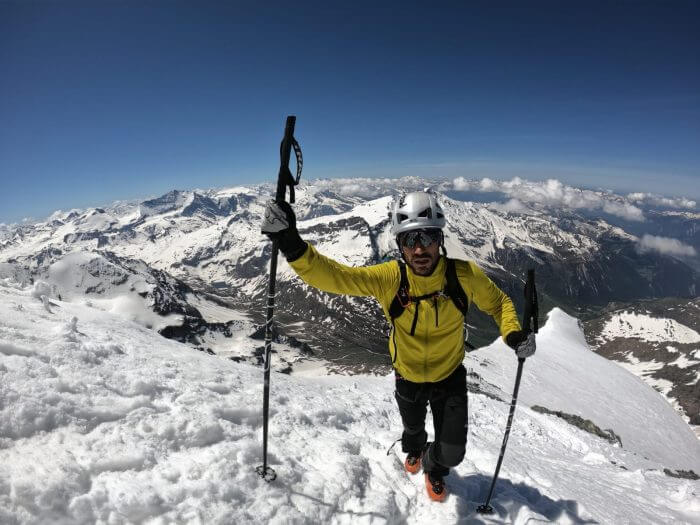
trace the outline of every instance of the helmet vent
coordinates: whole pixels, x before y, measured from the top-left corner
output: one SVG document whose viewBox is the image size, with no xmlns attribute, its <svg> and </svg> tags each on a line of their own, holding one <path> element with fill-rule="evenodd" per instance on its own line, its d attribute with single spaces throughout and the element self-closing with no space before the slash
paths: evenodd
<svg viewBox="0 0 700 525">
<path fill-rule="evenodd" d="M 441 208 L 436 195 L 432 192 L 422 192 L 421 191 L 398 195 L 391 207 L 390 215 L 391 219 L 391 229 L 392 235 L 397 236 L 404 232 L 421 229 L 442 229 L 446 226 L 445 211 Z"/>
</svg>

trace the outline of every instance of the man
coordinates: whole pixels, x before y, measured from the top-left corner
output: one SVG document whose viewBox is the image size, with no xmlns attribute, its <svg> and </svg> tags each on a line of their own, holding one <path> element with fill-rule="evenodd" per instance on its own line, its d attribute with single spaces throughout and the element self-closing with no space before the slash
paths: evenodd
<svg viewBox="0 0 700 525">
<path fill-rule="evenodd" d="M 467 390 L 464 360 L 464 317 L 467 304 L 472 303 L 493 317 L 505 342 L 516 350 L 517 357 L 528 357 L 535 352 L 534 335 L 522 332 L 512 301 L 472 262 L 446 259 L 443 230 L 447 221 L 434 193 L 426 191 L 410 193 L 397 199 L 392 208 L 392 231 L 405 262 L 393 261 L 367 267 L 349 267 L 322 255 L 312 246 L 302 240 L 296 228 L 296 218 L 289 203 L 272 201 L 268 203 L 262 231 L 276 242 L 291 266 L 306 283 L 326 292 L 375 297 L 392 326 L 389 349 L 396 376 L 395 396 L 403 424 L 402 449 L 406 454 L 405 467 L 409 473 L 416 473 L 423 467 L 428 495 L 434 501 L 443 501 L 446 496 L 444 477 L 464 458 L 467 435 Z M 433 415 L 435 440 L 429 444 L 425 428 L 426 407 L 429 403 Z M 443 292 L 450 283 L 458 282 L 459 286 L 451 286 L 448 295 Z M 464 303 L 462 310 L 456 303 Z"/>
</svg>

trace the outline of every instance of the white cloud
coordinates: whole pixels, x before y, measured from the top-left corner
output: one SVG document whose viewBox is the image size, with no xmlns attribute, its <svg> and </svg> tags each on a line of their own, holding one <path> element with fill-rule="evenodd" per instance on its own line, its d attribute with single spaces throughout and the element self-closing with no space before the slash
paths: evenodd
<svg viewBox="0 0 700 525">
<path fill-rule="evenodd" d="M 488 178 L 483 178 L 479 183 L 479 187 L 481 191 L 486 192 L 494 191 L 498 190 L 498 187 L 496 183 L 492 180 Z"/>
<path fill-rule="evenodd" d="M 508 189 L 513 189 L 517 188 L 523 184 L 523 180 L 519 177 L 515 176 L 511 181 L 506 181 L 502 183 L 503 186 Z"/>
<path fill-rule="evenodd" d="M 526 213 L 530 211 L 528 207 L 521 202 L 520 200 L 516 199 L 511 199 L 505 203 L 492 203 L 488 205 L 492 209 L 506 213 L 517 213 L 521 214 Z"/>
<path fill-rule="evenodd" d="M 677 239 L 665 237 L 655 236 L 646 234 L 639 240 L 639 247 L 641 251 L 654 251 L 665 254 L 680 256 L 695 256 L 697 253 L 695 249 L 691 246 L 683 243 Z"/>
<path fill-rule="evenodd" d="M 372 197 L 376 194 L 376 190 L 374 191 L 370 190 L 368 193 L 368 187 L 363 185 L 357 184 L 345 184 L 337 188 L 338 193 L 342 195 L 347 195 L 368 197 Z"/>
<path fill-rule="evenodd" d="M 630 201 L 654 205 L 678 209 L 693 209 L 697 207 L 697 202 L 693 200 L 684 197 L 670 198 L 655 194 L 640 192 L 627 194 L 627 197 Z"/>
<path fill-rule="evenodd" d="M 524 207 L 524 203 L 535 203 L 550 207 L 561 207 L 574 209 L 599 210 L 632 221 L 644 221 L 645 217 L 641 209 L 621 197 L 606 193 L 580 189 L 569 186 L 556 179 L 549 179 L 543 182 L 539 181 L 533 182 L 516 177 L 508 181 L 496 181 L 489 178 L 484 178 L 473 184 L 461 177 L 453 181 L 453 188 L 458 189 L 474 189 L 484 192 L 501 192 L 511 198 L 510 202 L 495 208 L 507 211 L 517 211 L 518 206 L 511 201 L 515 200 L 521 204 L 520 213 Z"/>
<path fill-rule="evenodd" d="M 397 179 L 377 178 L 355 178 L 351 179 L 319 179 L 312 182 L 310 187 L 315 191 L 327 189 L 345 196 L 355 196 L 363 198 L 370 199 L 381 197 L 396 191 L 397 187 L 406 188 L 411 188 L 418 183 L 414 180 L 410 178 Z"/>
<path fill-rule="evenodd" d="M 644 221 L 645 219 L 642 210 L 630 203 L 626 202 L 608 201 L 603 201 L 603 211 L 608 214 L 617 216 L 632 221 Z"/>
<path fill-rule="evenodd" d="M 463 177 L 459 177 L 453 180 L 453 189 L 459 191 L 467 191 L 472 189 L 472 181 L 467 180 Z"/>
</svg>

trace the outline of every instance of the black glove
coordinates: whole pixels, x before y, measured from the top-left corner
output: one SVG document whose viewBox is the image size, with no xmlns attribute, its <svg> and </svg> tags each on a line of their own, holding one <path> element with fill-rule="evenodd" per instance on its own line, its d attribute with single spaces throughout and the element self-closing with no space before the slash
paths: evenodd
<svg viewBox="0 0 700 525">
<path fill-rule="evenodd" d="M 302 256 L 306 250 L 307 245 L 301 238 L 296 227 L 296 218 L 290 204 L 285 201 L 270 200 L 267 203 L 261 230 L 263 234 L 267 235 L 272 241 L 276 241 L 280 250 L 284 255 L 287 261 L 291 262 Z"/>
<path fill-rule="evenodd" d="M 506 343 L 514 350 L 518 358 L 526 358 L 532 356 L 535 352 L 536 348 L 535 333 L 529 333 L 523 330 L 510 332 L 506 337 Z"/>
</svg>

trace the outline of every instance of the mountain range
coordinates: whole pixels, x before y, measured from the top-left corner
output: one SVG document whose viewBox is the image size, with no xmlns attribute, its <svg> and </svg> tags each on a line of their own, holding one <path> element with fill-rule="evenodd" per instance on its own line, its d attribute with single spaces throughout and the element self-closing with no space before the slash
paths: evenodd
<svg viewBox="0 0 700 525">
<path fill-rule="evenodd" d="M 697 332 L 698 263 L 700 215 L 691 210 L 660 206 L 648 198 L 572 188 L 549 182 L 540 186 L 515 179 L 506 187 L 483 181 L 404 179 L 341 179 L 312 181 L 299 186 L 295 206 L 300 234 L 322 252 L 348 265 L 367 265 L 399 257 L 390 232 L 389 205 L 398 193 L 432 187 L 438 194 L 447 216 L 446 247 L 450 257 L 475 260 L 521 309 L 524 270 L 535 266 L 542 313 L 556 306 L 581 320 L 592 349 L 623 364 L 653 363 L 631 369 L 669 399 L 692 425 L 698 425 L 699 343 L 683 329 Z M 259 233 L 265 203 L 274 189 L 264 184 L 214 190 L 172 191 L 154 199 L 55 213 L 46 220 L 0 228 L 0 276 L 28 283 L 45 283 L 49 297 L 85 302 L 124 316 L 203 351 L 253 363 L 261 362 L 261 337 L 271 244 Z M 316 359 L 330 370 L 345 373 L 386 373 L 390 365 L 386 350 L 387 325 L 373 299 L 332 296 L 305 286 L 281 257 L 278 274 L 275 346 L 289 371 L 301 360 Z M 498 335 L 491 319 L 472 308 L 468 321 L 471 343 L 478 347 L 491 343 Z M 660 320 L 659 333 L 609 329 L 610 323 L 625 323 L 633 312 Z M 254 350 L 241 353 L 234 342 L 242 337 L 260 341 Z M 670 331 L 663 328 L 672 321 L 685 328 Z"/>
</svg>

